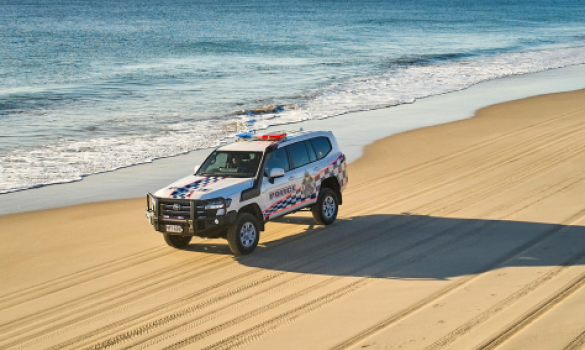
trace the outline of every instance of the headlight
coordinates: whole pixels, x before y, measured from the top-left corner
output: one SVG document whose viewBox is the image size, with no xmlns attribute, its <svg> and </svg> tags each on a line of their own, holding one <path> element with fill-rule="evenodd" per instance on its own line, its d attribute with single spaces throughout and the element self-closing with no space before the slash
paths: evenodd
<svg viewBox="0 0 585 350">
<path fill-rule="evenodd" d="M 225 200 L 225 202 L 226 206 L 224 208 L 224 204 L 223 199 L 219 198 L 215 199 L 209 200 L 205 207 L 206 210 L 219 210 L 224 209 L 230 206 L 232 201 L 231 197 Z"/>
<path fill-rule="evenodd" d="M 224 208 L 224 203 L 222 199 L 212 199 L 214 200 L 210 200 L 205 207 L 206 210 L 218 210 Z"/>
</svg>

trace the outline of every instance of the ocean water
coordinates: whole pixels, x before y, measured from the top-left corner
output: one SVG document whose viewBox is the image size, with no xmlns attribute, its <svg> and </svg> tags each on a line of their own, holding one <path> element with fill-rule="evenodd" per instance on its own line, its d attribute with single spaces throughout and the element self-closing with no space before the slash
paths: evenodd
<svg viewBox="0 0 585 350">
<path fill-rule="evenodd" d="M 240 130 L 253 130 L 305 120 L 327 118 L 354 111 L 382 108 L 413 102 L 424 97 L 460 90 L 486 80 L 585 63 L 585 2 L 573 0 L 463 1 L 400 0 L 340 1 L 322 0 L 162 1 L 0 0 L 0 194 L 55 183 L 76 181 L 89 174 L 108 171 L 216 145 Z"/>
</svg>

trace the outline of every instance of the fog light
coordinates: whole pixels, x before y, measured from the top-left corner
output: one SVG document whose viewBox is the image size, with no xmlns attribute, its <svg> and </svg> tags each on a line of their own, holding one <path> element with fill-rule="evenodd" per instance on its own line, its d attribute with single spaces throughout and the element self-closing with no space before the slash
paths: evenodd
<svg viewBox="0 0 585 350">
<path fill-rule="evenodd" d="M 219 220 L 217 219 L 216 218 L 214 222 L 216 223 L 214 224 L 219 224 Z"/>
</svg>

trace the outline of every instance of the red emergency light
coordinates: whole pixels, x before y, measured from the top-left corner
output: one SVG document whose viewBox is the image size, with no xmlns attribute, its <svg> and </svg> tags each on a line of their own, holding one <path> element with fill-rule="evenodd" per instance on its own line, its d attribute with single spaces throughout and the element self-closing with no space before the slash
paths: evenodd
<svg viewBox="0 0 585 350">
<path fill-rule="evenodd" d="M 259 135 L 255 137 L 259 140 L 270 141 L 272 141 L 279 140 L 284 138 L 288 135 L 286 133 L 282 132 L 272 132 L 264 135 Z"/>
</svg>

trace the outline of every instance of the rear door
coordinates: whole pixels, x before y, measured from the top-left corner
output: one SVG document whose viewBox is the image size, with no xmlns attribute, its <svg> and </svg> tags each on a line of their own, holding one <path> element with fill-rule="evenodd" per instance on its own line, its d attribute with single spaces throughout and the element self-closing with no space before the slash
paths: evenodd
<svg viewBox="0 0 585 350">
<path fill-rule="evenodd" d="M 306 150 L 307 150 L 309 161 L 308 163 L 299 168 L 300 172 L 299 176 L 301 177 L 300 186 L 302 187 L 303 195 L 303 200 L 306 205 L 314 203 L 317 199 L 318 189 L 317 183 L 315 179 L 318 174 L 322 169 L 322 167 L 319 163 L 317 159 L 315 151 L 310 141 L 306 140 L 307 141 L 303 141 Z"/>
<path fill-rule="evenodd" d="M 327 178 L 328 174 L 327 170 L 331 163 L 334 159 L 334 155 L 332 153 L 333 148 L 330 141 L 327 137 L 316 137 L 307 141 L 310 145 L 315 153 L 316 161 L 312 163 L 311 171 L 312 170 L 311 176 L 312 175 L 316 185 L 316 191 L 318 192 L 320 188 L 321 182 Z"/>
<path fill-rule="evenodd" d="M 300 141 L 288 146 L 287 147 L 291 161 L 291 166 L 294 172 L 294 180 L 297 187 L 296 199 L 293 204 L 295 210 L 313 203 L 316 201 L 316 185 L 314 177 L 319 168 L 315 165 L 316 157 L 313 149 L 308 141 Z"/>
</svg>

